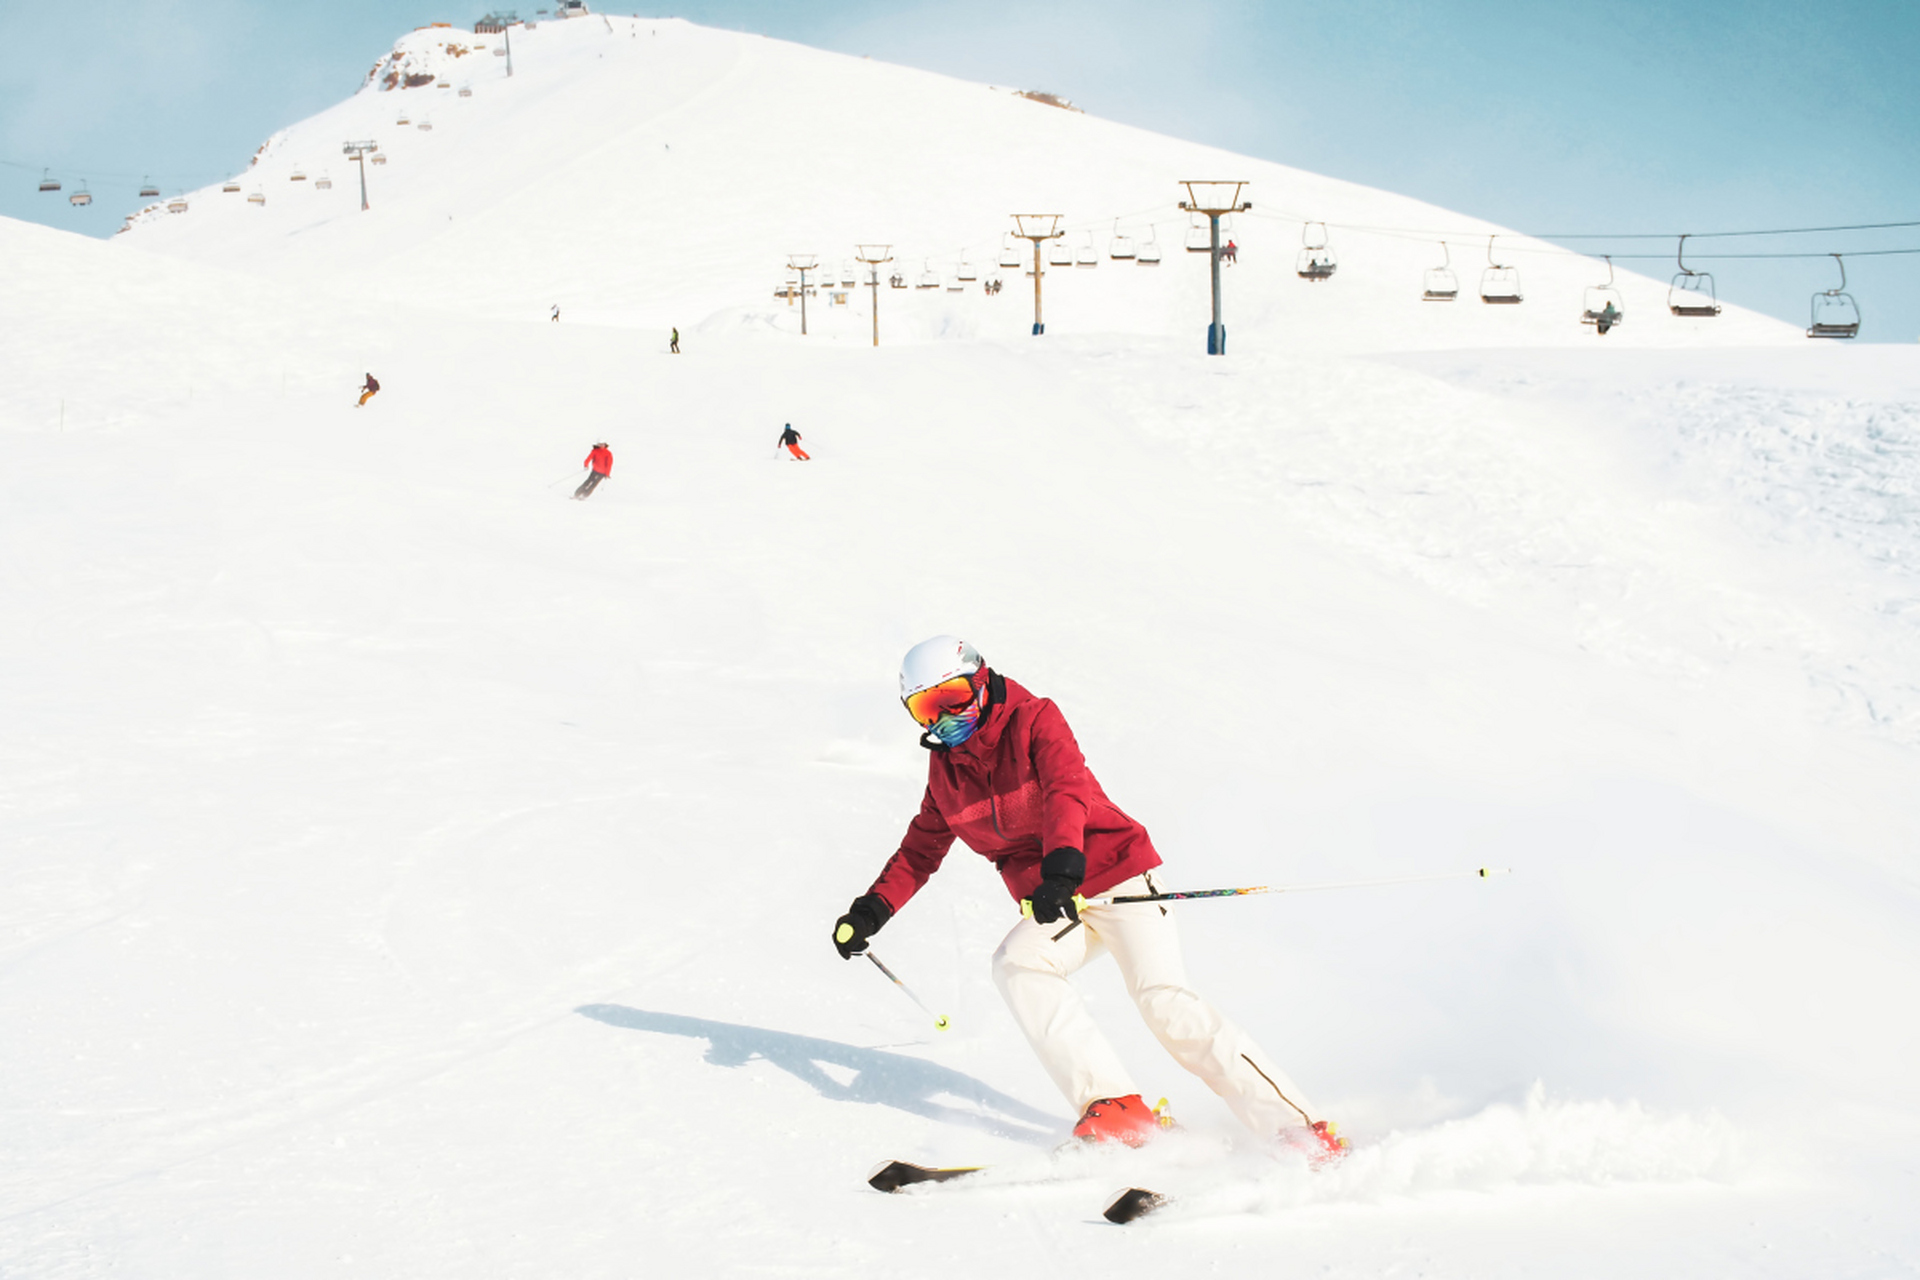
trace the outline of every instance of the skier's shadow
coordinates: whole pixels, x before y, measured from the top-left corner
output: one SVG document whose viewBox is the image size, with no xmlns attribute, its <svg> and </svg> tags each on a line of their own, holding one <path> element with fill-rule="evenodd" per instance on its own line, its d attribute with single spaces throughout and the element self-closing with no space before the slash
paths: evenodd
<svg viewBox="0 0 1920 1280">
<path fill-rule="evenodd" d="M 904 1055 L 761 1028 L 609 1004 L 581 1005 L 575 1012 L 610 1026 L 708 1040 L 707 1063 L 735 1068 L 759 1058 L 796 1077 L 830 1100 L 885 1105 L 919 1116 L 1041 1146 L 1055 1145 L 1062 1122 L 961 1072 Z M 844 1083 L 826 1067 L 853 1073 Z"/>
</svg>

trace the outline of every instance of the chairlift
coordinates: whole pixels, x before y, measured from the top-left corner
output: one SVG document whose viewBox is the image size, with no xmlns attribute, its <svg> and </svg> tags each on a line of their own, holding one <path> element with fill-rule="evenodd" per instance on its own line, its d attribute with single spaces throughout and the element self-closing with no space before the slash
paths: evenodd
<svg viewBox="0 0 1920 1280">
<path fill-rule="evenodd" d="M 1427 270 L 1424 275 L 1422 301 L 1451 302 L 1457 299 L 1459 288 L 1457 277 L 1450 267 L 1450 249 L 1443 240 L 1443 264 Z"/>
<path fill-rule="evenodd" d="M 945 285 L 946 292 L 960 293 L 965 291 L 966 283 L 957 276 L 946 278 Z"/>
<path fill-rule="evenodd" d="M 1185 247 L 1188 252 L 1210 253 L 1212 247 L 1210 226 L 1204 218 L 1197 214 L 1192 216 L 1185 237 Z"/>
<path fill-rule="evenodd" d="M 1608 281 L 1603 285 L 1587 287 L 1584 292 L 1581 324 L 1595 326 L 1598 333 L 1603 335 L 1623 321 L 1625 312 L 1623 296 L 1615 286 L 1615 275 L 1610 255 L 1602 255 L 1608 266 Z"/>
<path fill-rule="evenodd" d="M 407 111 L 403 109 L 399 112 L 395 122 L 396 127 L 405 127 L 412 123 L 409 115 Z"/>
<path fill-rule="evenodd" d="M 60 191 L 62 187 L 60 180 L 51 177 L 50 170 L 43 170 L 43 178 L 39 181 L 38 190 L 43 193 Z"/>
<path fill-rule="evenodd" d="M 970 283 L 978 280 L 978 269 L 967 256 L 963 255 L 958 264 L 956 272 L 956 280 L 965 283 Z"/>
<path fill-rule="evenodd" d="M 329 176 L 323 171 L 314 181 L 314 187 L 318 190 L 323 190 L 330 189 L 333 185 Z"/>
<path fill-rule="evenodd" d="M 90 205 L 94 200 L 83 179 L 79 186 L 79 189 L 70 194 L 68 198 L 71 205 L 75 207 L 85 207 Z"/>
<path fill-rule="evenodd" d="M 492 54 L 496 57 L 505 57 L 507 52 L 503 45 L 494 45 L 492 49 Z"/>
<path fill-rule="evenodd" d="M 443 79 L 436 82 L 436 89 L 446 89 L 452 87 L 450 81 L 449 81 Z"/>
<path fill-rule="evenodd" d="M 241 184 L 237 181 L 229 181 L 222 185 L 221 189 L 223 193 L 237 193 L 241 191 Z"/>
<path fill-rule="evenodd" d="M 923 270 L 916 282 L 916 289 L 938 289 L 942 283 L 940 275 L 931 269 L 930 262 L 923 261 Z"/>
<path fill-rule="evenodd" d="M 1707 272 L 1697 272 L 1684 266 L 1684 242 L 1688 235 L 1682 234 L 1679 239 L 1676 256 L 1678 270 L 1671 280 L 1668 300 L 1670 312 L 1675 316 L 1690 317 L 1711 317 L 1719 315 L 1721 311 L 1712 275 Z"/>
<path fill-rule="evenodd" d="M 307 176 L 301 167 L 295 166 L 288 179 L 295 182 L 305 181 Z"/>
<path fill-rule="evenodd" d="M 169 214 L 177 214 L 187 212 L 189 207 L 188 201 L 183 197 L 176 197 L 167 202 L 166 209 Z"/>
<path fill-rule="evenodd" d="M 1311 282 L 1324 281 L 1332 277 L 1337 269 L 1337 257 L 1329 245 L 1327 228 L 1325 222 L 1304 222 L 1302 232 L 1302 248 L 1297 256 L 1296 275 Z M 1322 230 L 1316 234 L 1310 230 L 1316 225 Z"/>
<path fill-rule="evenodd" d="M 1841 274 L 1840 284 L 1834 288 L 1812 295 L 1810 326 L 1807 331 L 1808 338 L 1852 339 L 1857 336 L 1860 325 L 1860 314 L 1856 302 L 1846 291 L 1846 279 L 1843 259 L 1839 253 L 1833 253 Z"/>
<path fill-rule="evenodd" d="M 1003 279 L 997 272 L 988 276 L 982 284 L 989 295 L 999 292 L 1003 286 Z"/>
<path fill-rule="evenodd" d="M 1483 273 L 1480 288 L 1482 303 L 1500 305 L 1516 305 L 1522 303 L 1524 298 L 1518 268 L 1497 263 L 1493 255 L 1493 246 L 1498 234 L 1489 236 L 1488 257 L 1488 266 Z"/>
<path fill-rule="evenodd" d="M 156 198 L 161 195 L 160 189 L 148 178 L 143 180 L 139 192 L 139 198 L 145 199 Z"/>
<path fill-rule="evenodd" d="M 458 96 L 462 98 L 470 98 L 472 94 L 471 86 L 463 84 L 458 91 Z"/>
<path fill-rule="evenodd" d="M 1012 235 L 1003 235 L 1003 244 L 999 255 L 998 264 L 1001 269 L 1018 269 L 1023 265 L 1020 248 L 1012 243 Z"/>
<path fill-rule="evenodd" d="M 387 158 L 384 152 L 375 152 L 369 158 L 370 163 L 379 166 L 383 166 L 387 164 Z"/>
<path fill-rule="evenodd" d="M 904 290 L 908 287 L 904 274 L 897 271 L 890 275 L 888 283 L 891 288 Z"/>
<path fill-rule="evenodd" d="M 1081 268 L 1097 268 L 1100 258 L 1090 230 L 1085 233 L 1085 241 L 1078 249 L 1075 259 L 1075 266 Z"/>
<path fill-rule="evenodd" d="M 1048 243 L 1047 263 L 1052 266 L 1070 267 L 1074 265 L 1074 250 L 1063 234 L 1052 239 Z"/>
<path fill-rule="evenodd" d="M 852 289 L 857 287 L 859 283 L 857 270 L 851 262 L 843 262 L 840 271 L 840 282 L 842 287 L 846 289 Z"/>
<path fill-rule="evenodd" d="M 1147 267 L 1157 267 L 1161 261 L 1161 250 L 1158 244 L 1155 228 L 1150 223 L 1148 238 L 1136 245 L 1135 259 L 1136 265 Z"/>
<path fill-rule="evenodd" d="M 263 190 L 256 188 L 253 192 L 248 195 L 248 203 L 254 205 L 263 206 L 266 202 L 266 198 Z"/>
<path fill-rule="evenodd" d="M 431 131 L 434 126 L 430 119 L 423 118 L 416 126 L 419 131 Z"/>
<path fill-rule="evenodd" d="M 1117 261 L 1136 260 L 1136 246 L 1133 238 L 1122 233 L 1119 226 L 1119 220 L 1116 219 L 1109 249 L 1109 258 Z"/>
</svg>

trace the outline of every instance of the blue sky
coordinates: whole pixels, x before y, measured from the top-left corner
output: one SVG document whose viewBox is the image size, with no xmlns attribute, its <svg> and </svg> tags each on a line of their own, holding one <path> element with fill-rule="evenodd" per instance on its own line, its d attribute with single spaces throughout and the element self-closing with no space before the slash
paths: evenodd
<svg viewBox="0 0 1920 1280">
<path fill-rule="evenodd" d="M 1697 231 L 1920 220 L 1920 4 L 1899 0 L 1640 2 L 1340 0 L 1245 0 L 883 3 L 878 0 L 676 0 L 677 15 L 988 82 L 1054 90 L 1098 115 L 1412 195 L 1530 232 Z M 396 0 L 206 0 L 194 6 L 143 0 L 31 5 L 7 0 L 0 13 L 0 212 L 102 236 L 116 228 L 146 173 L 170 192 L 234 172 L 270 132 L 345 97 L 399 33 L 431 20 L 467 25 L 490 5 Z M 1920 256 L 1850 259 L 1849 277 L 1873 340 L 1910 342 L 1920 338 Z M 1809 293 L 1830 282 L 1830 261 L 1711 262 L 1725 297 L 1804 324 Z M 1920 227 L 1904 231 L 1810 235 L 1790 241 L 1720 242 L 1704 252 L 1920 247 Z M 89 183 L 100 202 L 84 211 L 33 190 L 41 165 Z M 1578 243 L 1576 248 L 1669 253 L 1671 245 Z"/>
</svg>

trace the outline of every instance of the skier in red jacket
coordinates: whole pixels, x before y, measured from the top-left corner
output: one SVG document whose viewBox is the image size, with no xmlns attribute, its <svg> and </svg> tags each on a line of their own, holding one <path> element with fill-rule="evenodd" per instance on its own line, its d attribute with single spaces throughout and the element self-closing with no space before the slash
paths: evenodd
<svg viewBox="0 0 1920 1280">
<path fill-rule="evenodd" d="M 992 958 L 996 984 L 1049 1074 L 1080 1115 L 1076 1137 L 1138 1146 L 1161 1127 L 1068 977 L 1104 952 L 1112 952 L 1141 1017 L 1178 1063 L 1198 1076 L 1255 1132 L 1284 1139 L 1319 1161 L 1334 1157 L 1346 1145 L 1249 1036 L 1189 987 L 1173 918 L 1164 903 L 1085 903 L 1085 897 L 1156 894 L 1161 860 L 1144 828 L 1110 801 L 1091 772 L 1058 707 L 988 668 L 971 644 L 940 635 L 911 649 L 901 665 L 901 695 L 931 754 L 925 797 L 899 848 L 872 885 L 836 923 L 833 941 L 844 959 L 865 951 L 868 941 L 940 867 L 956 836 L 995 865 L 1009 892 L 1029 913 L 1007 935 Z"/>
<path fill-rule="evenodd" d="M 582 465 L 589 469 L 589 474 L 572 495 L 575 500 L 583 500 L 590 496 L 601 481 L 609 476 L 613 462 L 612 454 L 605 442 L 598 442 L 592 448 Z"/>
</svg>

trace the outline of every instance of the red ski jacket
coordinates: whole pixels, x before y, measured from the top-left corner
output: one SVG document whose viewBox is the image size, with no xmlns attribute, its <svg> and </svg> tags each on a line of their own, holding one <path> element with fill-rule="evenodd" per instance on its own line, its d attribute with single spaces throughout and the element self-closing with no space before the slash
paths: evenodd
<svg viewBox="0 0 1920 1280">
<path fill-rule="evenodd" d="M 610 475 L 611 468 L 613 463 L 612 455 L 609 449 L 602 447 L 592 449 L 583 464 L 589 467 L 595 472 L 602 475 Z"/>
<path fill-rule="evenodd" d="M 990 678 L 990 704 L 973 736 L 957 747 L 930 752 L 928 783 L 920 811 L 871 890 L 897 912 L 941 865 L 956 836 L 995 864 L 1014 900 L 1029 898 L 1041 880 L 1040 863 L 1044 853 L 1064 846 L 1082 850 L 1087 861 L 1082 893 L 1093 896 L 1162 863 L 1145 829 L 1111 803 L 1090 771 L 1062 714 L 1050 700 L 1040 698 L 995 672 Z"/>
</svg>

